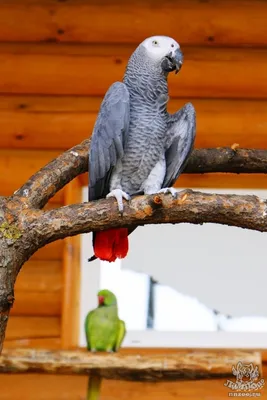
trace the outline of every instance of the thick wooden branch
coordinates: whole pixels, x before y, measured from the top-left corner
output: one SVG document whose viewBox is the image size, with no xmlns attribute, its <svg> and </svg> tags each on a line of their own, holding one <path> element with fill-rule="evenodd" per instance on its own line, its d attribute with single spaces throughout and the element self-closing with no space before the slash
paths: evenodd
<svg viewBox="0 0 267 400">
<path fill-rule="evenodd" d="M 192 153 L 184 173 L 205 173 L 218 172 L 241 173 L 267 173 L 267 150 L 253 149 L 234 149 L 226 147 L 222 148 L 195 149 Z"/>
<path fill-rule="evenodd" d="M 122 218 L 119 215 L 116 201 L 112 199 L 102 200 L 95 202 L 71 205 L 45 212 L 36 218 L 28 225 L 29 219 L 23 229 L 30 230 L 40 245 L 69 236 L 92 231 L 118 227 L 128 227 L 138 225 L 166 223 L 180 223 L 185 222 L 197 224 L 210 223 L 218 223 L 266 232 L 267 228 L 267 200 L 262 200 L 256 196 L 246 195 L 242 196 L 236 195 L 208 194 L 187 190 L 178 192 L 176 198 L 169 194 L 139 196 L 133 199 L 128 203 L 124 201 L 124 213 Z"/>
<path fill-rule="evenodd" d="M 16 192 L 16 196 L 22 198 L 30 207 L 37 208 L 42 208 L 55 193 L 80 174 L 88 171 L 88 153 L 90 140 L 88 139 L 57 157 L 35 174 Z M 217 149 L 197 149 L 193 151 L 186 168 L 185 173 L 231 172 L 236 173 L 267 173 L 267 150 L 247 149 L 215 148 Z"/>
<path fill-rule="evenodd" d="M 56 240 L 82 233 L 115 227 L 134 227 L 138 225 L 166 223 L 177 223 L 186 222 L 200 224 L 207 222 L 223 224 L 261 231 L 267 231 L 267 200 L 262 200 L 255 196 L 222 195 L 199 193 L 188 190 L 181 192 L 174 198 L 170 195 L 163 195 L 139 196 L 126 203 L 123 218 L 119 215 L 116 201 L 111 199 L 88 203 L 72 205 L 44 212 L 40 210 L 55 193 L 74 178 L 88 169 L 88 157 L 89 139 L 58 157 L 44 167 L 29 179 L 27 183 L 12 196 L 0 198 L 0 283 L 0 353 L 9 312 L 14 300 L 14 284 L 18 273 L 21 267 L 29 257 L 41 247 Z M 194 151 L 189 162 L 187 172 L 195 172 L 230 171 L 230 164 L 235 172 L 266 172 L 266 151 L 256 150 L 203 149 Z M 218 162 L 220 167 L 215 166 Z"/>
<path fill-rule="evenodd" d="M 184 380 L 230 377 L 235 380 L 232 373 L 232 367 L 240 361 L 246 364 L 252 363 L 261 369 L 261 355 L 259 352 L 239 351 L 211 351 L 173 352 L 173 354 L 145 355 L 132 355 L 97 353 L 93 354 L 85 351 L 53 351 L 41 350 L 23 349 L 21 350 L 4 350 L 0 359 L 0 372 L 5 373 L 38 373 L 67 374 L 88 375 L 91 371 L 96 372 L 104 378 L 135 381 L 159 381 Z"/>
<path fill-rule="evenodd" d="M 82 173 L 87 171 L 88 167 L 88 153 L 90 140 L 84 140 L 82 143 L 63 153 L 50 162 L 35 174 L 16 192 L 16 196 L 23 198 L 25 202 L 31 207 L 36 208 L 42 208 L 48 201 L 51 198 L 62 188 L 73 179 Z"/>
</svg>

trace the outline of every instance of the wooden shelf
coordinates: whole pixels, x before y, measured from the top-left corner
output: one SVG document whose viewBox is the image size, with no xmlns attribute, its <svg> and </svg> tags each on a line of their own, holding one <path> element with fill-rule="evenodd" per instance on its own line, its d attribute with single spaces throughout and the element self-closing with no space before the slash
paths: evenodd
<svg viewBox="0 0 267 400">
<path fill-rule="evenodd" d="M 35 373 L 60 374 L 89 375 L 91 370 L 100 374 L 103 378 L 110 379 L 137 381 L 156 381 L 189 380 L 227 377 L 232 376 L 232 366 L 237 364 L 240 361 L 244 363 L 252 363 L 261 369 L 261 353 L 250 351 L 232 351 L 228 350 L 216 351 L 189 351 L 186 353 L 183 351 L 172 351 L 174 353 L 142 355 L 140 354 L 132 355 L 116 353 L 111 354 L 103 353 L 91 353 L 84 350 L 72 351 L 56 351 L 25 349 L 4 350 L 0 359 L 0 373 Z"/>
</svg>

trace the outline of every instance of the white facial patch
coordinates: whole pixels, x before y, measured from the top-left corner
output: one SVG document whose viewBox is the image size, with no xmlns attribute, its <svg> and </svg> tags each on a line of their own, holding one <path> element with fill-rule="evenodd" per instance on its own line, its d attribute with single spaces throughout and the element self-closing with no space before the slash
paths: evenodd
<svg viewBox="0 0 267 400">
<path fill-rule="evenodd" d="M 162 58 L 171 53 L 174 55 L 176 50 L 180 48 L 179 44 L 173 39 L 167 36 L 154 36 L 144 40 L 141 45 L 144 46 L 147 52 L 148 56 L 156 61 L 159 60 L 159 62 Z"/>
</svg>

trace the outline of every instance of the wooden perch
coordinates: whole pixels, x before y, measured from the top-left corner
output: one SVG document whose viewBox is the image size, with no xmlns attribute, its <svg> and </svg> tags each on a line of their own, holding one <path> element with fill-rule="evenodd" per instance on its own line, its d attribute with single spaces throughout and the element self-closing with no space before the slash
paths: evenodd
<svg viewBox="0 0 267 400">
<path fill-rule="evenodd" d="M 180 223 L 185 222 L 197 224 L 210 223 L 225 224 L 265 232 L 267 231 L 267 201 L 251 195 L 230 195 L 201 193 L 189 190 L 177 192 L 177 197 L 167 194 L 140 196 L 135 198 L 128 203 L 124 202 L 124 212 L 123 217 L 119 216 L 116 200 L 108 199 L 92 202 L 67 206 L 45 212 L 32 220 L 22 220 L 23 231 L 30 230 L 35 239 L 35 243 L 40 247 L 46 243 L 61 239 L 67 236 L 82 233 L 101 230 L 105 228 L 126 227 L 149 224 L 170 223 Z"/>
<path fill-rule="evenodd" d="M 253 149 L 246 149 L 236 148 L 233 145 L 233 148 L 219 148 L 195 149 L 190 156 L 187 166 L 184 172 L 187 173 L 208 173 L 217 172 L 240 173 L 267 173 L 267 150 Z"/>
<path fill-rule="evenodd" d="M 59 190 L 76 177 L 82 173 L 86 172 L 88 169 L 88 156 L 90 140 L 84 140 L 82 143 L 63 153 L 50 162 L 35 174 L 15 193 L 15 197 L 23 198 L 26 204 L 34 208 L 42 208 Z"/>
<path fill-rule="evenodd" d="M 80 144 L 65 152 L 45 166 L 28 180 L 16 193 L 16 197 L 23 198 L 28 205 L 35 208 L 42 208 L 55 193 L 80 174 L 88 171 L 88 154 L 90 139 L 84 141 Z M 210 149 L 197 149 L 193 151 L 186 167 L 185 173 L 231 172 L 236 173 L 267 173 L 267 150 L 247 149 L 215 148 Z"/>
<path fill-rule="evenodd" d="M 0 335 L 0 353 L 3 342 L 10 309 L 14 301 L 14 286 L 18 272 L 24 263 L 40 248 L 53 241 L 82 233 L 117 227 L 132 227 L 145 224 L 176 223 L 186 222 L 200 224 L 207 222 L 224 224 L 267 232 L 267 201 L 254 196 L 221 195 L 200 193 L 189 190 L 178 193 L 176 197 L 169 195 L 160 195 L 140 196 L 132 199 L 129 203 L 125 204 L 125 211 L 123 217 L 119 217 L 116 201 L 112 199 L 80 204 L 75 204 L 44 212 L 41 210 L 52 197 L 69 182 L 80 174 L 88 171 L 88 152 L 90 140 L 85 141 L 57 157 L 37 172 L 18 190 L 11 197 L 0 197 Z M 190 157 L 186 172 L 194 173 L 213 172 L 249 172 L 266 173 L 267 157 L 267 151 L 259 150 L 238 149 L 235 144 L 232 149 L 203 149 L 195 150 Z"/>
<path fill-rule="evenodd" d="M 5 373 L 34 373 L 87 375 L 92 371 L 96 372 L 104 378 L 137 381 L 158 381 L 183 380 L 217 378 L 232 376 L 232 366 L 237 364 L 240 361 L 246 364 L 253 363 L 254 366 L 258 365 L 261 370 L 261 355 L 259 352 L 241 351 L 205 351 L 178 352 L 174 351 L 173 354 L 145 355 L 125 355 L 116 353 L 112 354 L 100 353 L 91 353 L 83 351 L 50 351 L 42 350 L 23 349 L 19 350 L 4 350 L 0 360 L 0 372 Z"/>
</svg>

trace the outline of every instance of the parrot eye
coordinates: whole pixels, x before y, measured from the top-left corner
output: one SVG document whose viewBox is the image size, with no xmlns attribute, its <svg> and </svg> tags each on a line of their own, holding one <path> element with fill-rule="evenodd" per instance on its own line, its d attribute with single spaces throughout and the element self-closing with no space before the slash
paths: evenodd
<svg viewBox="0 0 267 400">
<path fill-rule="evenodd" d="M 154 46 L 158 46 L 159 44 L 157 40 L 153 40 L 152 43 Z"/>
<path fill-rule="evenodd" d="M 174 47 L 174 44 L 171 44 L 171 47 Z"/>
</svg>

